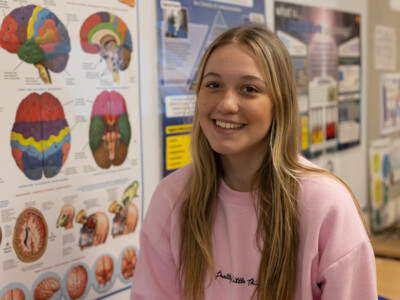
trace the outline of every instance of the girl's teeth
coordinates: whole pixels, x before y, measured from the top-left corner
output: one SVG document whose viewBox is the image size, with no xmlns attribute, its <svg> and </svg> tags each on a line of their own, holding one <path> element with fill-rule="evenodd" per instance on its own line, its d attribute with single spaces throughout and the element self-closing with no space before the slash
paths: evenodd
<svg viewBox="0 0 400 300">
<path fill-rule="evenodd" d="M 229 129 L 237 129 L 243 127 L 243 124 L 229 123 L 224 122 L 216 120 L 215 122 L 217 126 L 222 128 Z"/>
</svg>

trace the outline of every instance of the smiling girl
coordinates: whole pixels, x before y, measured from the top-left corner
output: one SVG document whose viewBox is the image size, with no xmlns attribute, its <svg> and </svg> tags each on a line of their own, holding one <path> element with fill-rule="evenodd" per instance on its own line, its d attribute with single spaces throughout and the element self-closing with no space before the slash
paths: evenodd
<svg viewBox="0 0 400 300">
<path fill-rule="evenodd" d="M 197 101 L 194 116 L 191 148 L 193 162 L 163 179 L 155 191 L 141 230 L 139 257 L 133 282 L 131 299 L 196 299 L 318 300 L 377 299 L 374 255 L 360 208 L 350 189 L 336 176 L 319 168 L 299 155 L 299 117 L 295 81 L 290 57 L 283 43 L 269 30 L 259 26 L 247 25 L 231 29 L 220 35 L 207 49 L 199 66 L 197 88 Z"/>
</svg>

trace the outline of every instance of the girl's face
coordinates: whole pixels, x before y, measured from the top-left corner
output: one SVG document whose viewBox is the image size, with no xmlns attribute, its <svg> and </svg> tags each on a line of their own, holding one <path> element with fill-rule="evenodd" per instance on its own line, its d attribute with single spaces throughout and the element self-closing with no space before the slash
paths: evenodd
<svg viewBox="0 0 400 300">
<path fill-rule="evenodd" d="M 273 116 L 273 103 L 269 96 L 268 89 L 260 66 L 255 55 L 249 46 L 242 44 L 230 44 L 216 48 L 211 55 L 205 67 L 201 86 L 197 98 L 198 114 L 201 127 L 213 150 L 222 155 L 247 159 L 259 159 L 265 156 L 265 144 L 264 139 L 270 127 Z"/>
</svg>

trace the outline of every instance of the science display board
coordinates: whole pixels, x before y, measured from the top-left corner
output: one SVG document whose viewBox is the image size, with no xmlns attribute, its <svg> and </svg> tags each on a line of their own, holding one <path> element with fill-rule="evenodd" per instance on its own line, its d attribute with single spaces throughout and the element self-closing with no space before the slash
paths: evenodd
<svg viewBox="0 0 400 300">
<path fill-rule="evenodd" d="M 161 100 L 162 116 L 163 176 L 185 165 L 191 161 L 189 150 L 191 123 L 194 108 L 196 73 L 198 65 L 204 51 L 213 40 L 222 32 L 234 26 L 250 22 L 265 24 L 265 5 L 263 0 L 189 0 L 173 1 L 159 0 L 157 9 L 158 22 L 159 66 L 159 92 Z"/>
<path fill-rule="evenodd" d="M 371 229 L 376 232 L 386 228 L 392 225 L 400 219 L 397 206 L 400 198 L 400 139 L 394 139 L 386 138 L 372 141 L 369 150 L 369 176 L 370 180 L 369 184 L 371 203 Z"/>
<path fill-rule="evenodd" d="M 360 15 L 323 8 L 299 5 L 290 3 L 274 2 L 275 32 L 285 44 L 292 58 L 297 83 L 301 123 L 301 152 L 308 157 L 316 157 L 324 153 L 345 149 L 360 144 L 361 128 L 361 109 L 360 105 L 361 93 L 361 50 L 360 27 Z"/>
<path fill-rule="evenodd" d="M 143 215 L 140 112 L 138 74 L 138 51 L 137 6 L 134 0 L 97 0 L 73 1 L 54 0 L 30 1 L 0 0 L 0 85 L 2 93 L 0 99 L 0 233 L 0 299 L 95 299 L 129 288 L 133 277 L 139 245 L 139 230 Z"/>
</svg>

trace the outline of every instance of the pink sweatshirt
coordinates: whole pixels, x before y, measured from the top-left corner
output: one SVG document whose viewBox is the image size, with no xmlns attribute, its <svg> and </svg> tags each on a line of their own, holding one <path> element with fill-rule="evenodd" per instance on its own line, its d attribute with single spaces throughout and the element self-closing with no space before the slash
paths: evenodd
<svg viewBox="0 0 400 300">
<path fill-rule="evenodd" d="M 300 216 L 300 242 L 295 300 L 321 299 L 326 300 L 376 300 L 377 296 L 374 254 L 368 237 L 363 227 L 352 199 L 345 187 L 334 179 L 312 174 L 302 179 L 298 195 L 298 205 Z M 189 165 L 176 171 L 162 180 L 155 191 L 141 230 L 140 243 L 140 251 L 133 281 L 131 299 L 138 300 L 147 300 L 182 299 L 179 287 L 180 282 L 176 275 L 179 253 L 179 219 L 180 205 L 173 207 L 189 177 L 193 166 Z M 250 193 L 234 191 L 222 182 L 218 195 L 214 233 L 212 237 L 212 249 L 215 268 L 210 286 L 205 289 L 205 299 L 232 300 L 241 300 L 250 299 L 257 282 L 258 266 L 261 254 L 256 245 L 255 236 L 257 225 L 256 216 Z M 302 158 L 301 163 L 310 165 L 311 163 Z"/>
</svg>

